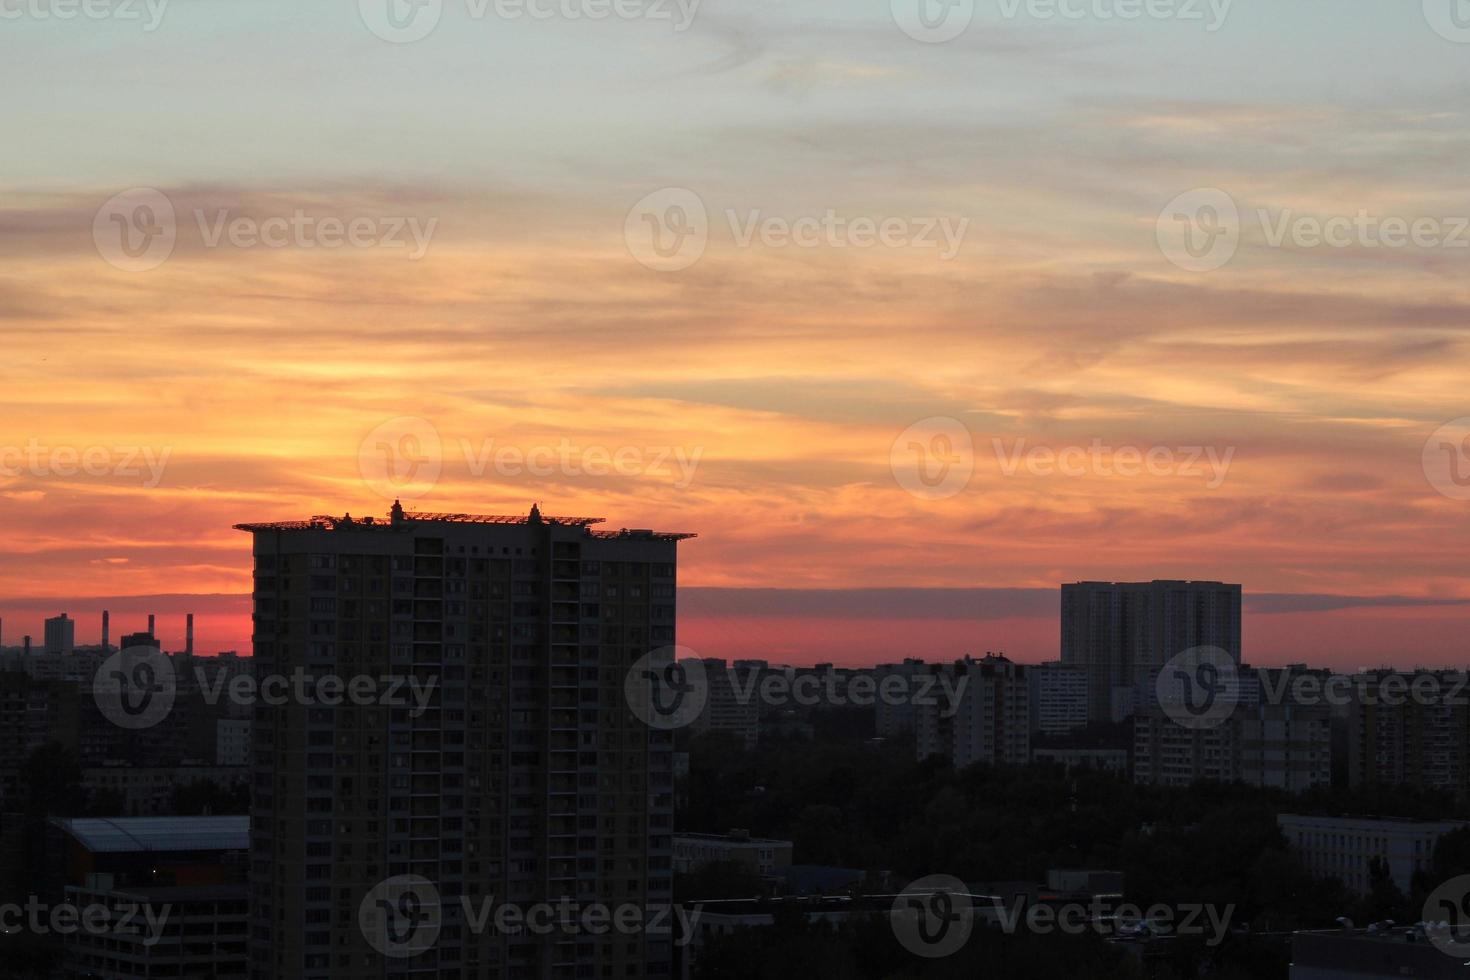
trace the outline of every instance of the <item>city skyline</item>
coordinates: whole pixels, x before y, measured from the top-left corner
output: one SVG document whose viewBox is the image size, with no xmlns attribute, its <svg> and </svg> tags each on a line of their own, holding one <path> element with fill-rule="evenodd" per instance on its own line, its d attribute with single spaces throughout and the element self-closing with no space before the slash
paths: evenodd
<svg viewBox="0 0 1470 980">
<path fill-rule="evenodd" d="M 1060 657 L 1057 621 L 1061 611 L 1060 588 L 1019 590 L 739 590 L 682 586 L 681 644 L 703 656 L 731 659 L 765 659 L 800 666 L 829 662 L 842 666 L 867 666 L 914 657 L 940 661 L 994 650 L 1022 663 L 1043 663 Z M 1328 596 L 1254 595 L 1246 588 L 1242 602 L 1243 660 L 1263 667 L 1302 662 L 1343 671 L 1386 667 L 1452 667 L 1470 664 L 1455 631 L 1465 615 L 1461 601 L 1402 602 L 1386 596 L 1361 600 Z M 148 616 L 158 615 L 157 635 L 166 649 L 185 649 L 185 615 L 196 615 L 196 647 L 202 656 L 232 650 L 249 655 L 249 596 L 164 596 L 114 597 L 62 608 L 53 601 L 0 601 L 0 646 L 19 648 L 23 634 L 31 634 L 33 650 L 42 650 L 41 620 L 66 612 L 77 624 L 77 646 L 97 644 L 103 607 L 111 610 L 113 644 L 125 633 L 145 630 Z M 1341 652 L 1348 636 L 1363 644 L 1365 636 L 1379 638 L 1366 654 Z M 1401 649 L 1405 633 L 1416 637 L 1415 653 Z"/>
</svg>

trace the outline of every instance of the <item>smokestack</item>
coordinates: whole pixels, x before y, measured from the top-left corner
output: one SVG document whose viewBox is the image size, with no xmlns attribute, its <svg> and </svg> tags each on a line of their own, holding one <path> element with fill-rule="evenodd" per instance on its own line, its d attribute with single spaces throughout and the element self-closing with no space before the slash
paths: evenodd
<svg viewBox="0 0 1470 980">
<path fill-rule="evenodd" d="M 186 654 L 192 655 L 194 651 L 194 613 L 188 613 L 186 617 Z"/>
<path fill-rule="evenodd" d="M 25 656 L 29 656 L 31 652 L 31 635 L 25 635 L 23 643 L 23 652 Z"/>
<path fill-rule="evenodd" d="M 102 629 L 101 640 L 104 653 L 109 650 L 110 627 L 110 614 L 108 610 L 103 610 L 102 615 Z"/>
<path fill-rule="evenodd" d="M 155 614 L 149 614 L 148 619 L 148 633 L 156 638 L 157 635 L 155 631 Z"/>
</svg>

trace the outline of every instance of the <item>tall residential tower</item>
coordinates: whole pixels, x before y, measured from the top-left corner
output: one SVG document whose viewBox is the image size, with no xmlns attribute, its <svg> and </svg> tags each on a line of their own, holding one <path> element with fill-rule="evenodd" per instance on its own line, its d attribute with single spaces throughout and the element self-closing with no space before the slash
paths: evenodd
<svg viewBox="0 0 1470 980">
<path fill-rule="evenodd" d="M 408 678 L 425 698 L 403 687 L 389 704 L 325 706 L 307 698 L 257 706 L 253 728 L 251 919 L 252 977 L 312 980 L 398 976 L 456 978 L 669 976 L 671 937 L 637 930 L 535 934 L 476 923 L 480 909 L 546 903 L 648 908 L 671 902 L 672 754 L 670 735 L 638 722 L 624 697 L 625 676 L 637 658 L 675 642 L 676 544 L 685 535 L 639 530 L 601 531 L 596 518 L 514 517 L 406 513 L 396 503 L 388 519 L 318 518 L 299 522 L 237 525 L 254 536 L 254 646 L 257 679 L 296 672 L 344 678 Z M 386 955 L 359 924 L 377 897 L 399 911 L 435 921 L 431 940 Z M 408 902 L 393 880 L 424 883 Z"/>
<path fill-rule="evenodd" d="M 1088 718 L 1094 721 L 1120 720 L 1132 713 L 1133 695 L 1150 680 L 1150 668 L 1159 667 L 1178 654 L 1197 647 L 1219 647 L 1238 664 L 1241 656 L 1241 586 L 1218 582 L 1157 580 L 1145 583 L 1080 582 L 1061 586 L 1061 663 L 1082 668 L 1089 674 Z"/>
</svg>

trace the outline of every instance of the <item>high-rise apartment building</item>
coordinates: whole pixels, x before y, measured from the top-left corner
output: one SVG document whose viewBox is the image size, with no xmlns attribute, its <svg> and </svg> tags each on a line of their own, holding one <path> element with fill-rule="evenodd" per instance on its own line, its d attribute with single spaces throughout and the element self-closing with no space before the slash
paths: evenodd
<svg viewBox="0 0 1470 980">
<path fill-rule="evenodd" d="M 58 616 L 44 620 L 44 653 L 70 655 L 75 649 L 75 621 L 63 613 Z"/>
<path fill-rule="evenodd" d="M 1348 773 L 1351 786 L 1407 784 L 1462 794 L 1470 783 L 1470 712 L 1465 693 L 1467 689 L 1464 671 L 1402 671 L 1379 669 L 1351 675 L 1343 686 L 1350 694 L 1348 713 Z"/>
<path fill-rule="evenodd" d="M 1027 765 L 1030 761 L 1030 725 L 1028 668 L 1001 656 L 988 655 L 980 661 L 967 656 L 963 661 L 938 668 L 949 683 L 936 685 L 917 703 L 916 754 L 921 759 L 937 754 L 949 757 L 956 769 L 979 763 L 991 765 Z"/>
<path fill-rule="evenodd" d="M 1302 701 L 1290 693 L 1295 680 L 1320 673 L 1297 668 L 1243 669 L 1229 688 L 1232 707 L 1228 714 L 1203 725 L 1185 727 L 1155 703 L 1147 706 L 1134 717 L 1134 779 L 1139 783 L 1187 787 L 1197 781 L 1240 782 L 1298 793 L 1332 782 L 1332 708 L 1314 696 Z M 1277 698 L 1267 692 L 1280 692 Z"/>
<path fill-rule="evenodd" d="M 1241 586 L 1217 582 L 1157 580 L 1145 583 L 1080 582 L 1061 586 L 1061 662 L 1086 669 L 1089 679 L 1089 720 L 1121 721 L 1137 697 L 1138 682 L 1147 678 L 1149 668 L 1161 666 L 1176 655 L 1197 647 L 1217 647 L 1239 663 L 1241 652 Z"/>
<path fill-rule="evenodd" d="M 691 723 L 691 731 L 696 734 L 720 732 L 737 737 L 748 751 L 758 745 L 760 721 L 759 681 L 766 666 L 763 662 L 737 661 L 733 667 L 722 659 L 709 658 L 702 661 L 704 681 L 707 688 L 707 699 L 702 711 Z"/>
<path fill-rule="evenodd" d="M 894 738 L 906 733 L 915 733 L 917 725 L 917 707 L 911 697 L 889 697 L 882 693 L 890 689 L 884 684 L 894 684 L 899 691 L 910 692 L 919 686 L 921 677 L 940 669 L 939 665 L 929 664 L 920 659 L 906 658 L 902 663 L 877 665 L 872 671 L 875 685 L 880 694 L 875 698 L 875 717 L 876 735 L 885 738 Z"/>
<path fill-rule="evenodd" d="M 260 704 L 252 724 L 251 976 L 319 980 L 395 976 L 475 978 L 669 976 L 671 937 L 643 931 L 561 929 L 544 936 L 475 921 L 487 903 L 528 907 L 543 903 L 647 909 L 672 901 L 672 745 L 670 732 L 653 730 L 635 717 L 623 692 L 630 667 L 641 657 L 675 641 L 676 533 L 595 530 L 593 518 L 513 517 L 406 513 L 396 503 L 388 520 L 340 518 L 238 526 L 254 535 L 254 647 L 258 680 L 297 669 L 347 678 L 408 677 L 429 697 L 384 705 Z M 437 939 L 385 957 L 360 928 L 360 912 L 381 882 L 406 876 L 425 883 L 402 911 L 435 920 Z"/>
</svg>

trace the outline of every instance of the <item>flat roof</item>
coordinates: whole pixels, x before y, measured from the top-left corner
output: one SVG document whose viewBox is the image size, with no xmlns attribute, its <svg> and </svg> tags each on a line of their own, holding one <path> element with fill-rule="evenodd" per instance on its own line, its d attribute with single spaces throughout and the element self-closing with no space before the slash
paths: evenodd
<svg viewBox="0 0 1470 980">
<path fill-rule="evenodd" d="M 317 515 L 305 520 L 233 524 L 234 529 L 255 533 L 263 532 L 340 530 L 371 531 L 399 530 L 410 524 L 457 524 L 558 526 L 582 529 L 589 536 L 600 538 L 626 538 L 674 541 L 697 537 L 693 533 L 673 532 L 658 532 L 647 529 L 591 530 L 592 525 L 605 523 L 605 517 L 574 517 L 542 515 L 537 507 L 525 515 L 482 515 L 462 513 L 408 512 L 396 504 L 386 519 L 369 516 L 357 518 L 345 513 L 342 517 Z"/>
<path fill-rule="evenodd" d="M 250 817 L 241 815 L 217 816 L 60 819 L 53 821 L 93 853 L 173 852 L 224 850 L 247 850 L 249 846 Z"/>
</svg>

